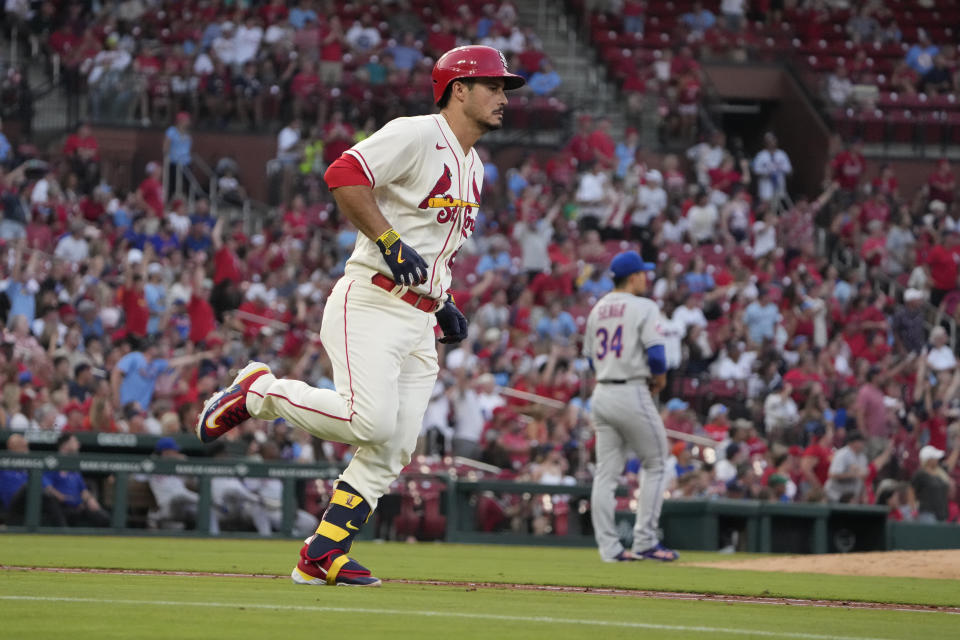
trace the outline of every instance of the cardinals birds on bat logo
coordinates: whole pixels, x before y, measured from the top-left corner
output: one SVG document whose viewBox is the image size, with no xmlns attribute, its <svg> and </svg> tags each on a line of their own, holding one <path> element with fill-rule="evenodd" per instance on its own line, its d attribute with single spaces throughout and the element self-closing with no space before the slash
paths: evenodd
<svg viewBox="0 0 960 640">
<path fill-rule="evenodd" d="M 448 192 L 452 185 L 452 172 L 445 163 L 441 176 L 428 194 L 419 205 L 419 209 L 426 209 L 436 205 L 431 203 L 431 200 L 436 200 L 440 198 L 450 199 Z"/>
</svg>

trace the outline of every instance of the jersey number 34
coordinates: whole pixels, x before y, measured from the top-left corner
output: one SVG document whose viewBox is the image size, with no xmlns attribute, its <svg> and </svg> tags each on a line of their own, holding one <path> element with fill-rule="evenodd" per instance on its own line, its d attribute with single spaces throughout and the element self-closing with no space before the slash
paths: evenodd
<svg viewBox="0 0 960 640">
<path fill-rule="evenodd" d="M 617 358 L 620 358 L 622 349 L 622 325 L 618 325 L 614 331 L 612 337 L 610 337 L 606 328 L 599 328 L 596 333 L 598 342 L 597 359 L 600 360 L 604 358 L 608 352 L 614 352 Z"/>
</svg>

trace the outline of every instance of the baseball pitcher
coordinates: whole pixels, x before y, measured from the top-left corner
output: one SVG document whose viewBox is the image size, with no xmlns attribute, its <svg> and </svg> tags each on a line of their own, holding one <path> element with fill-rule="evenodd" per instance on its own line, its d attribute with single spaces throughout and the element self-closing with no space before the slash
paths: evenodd
<svg viewBox="0 0 960 640">
<path fill-rule="evenodd" d="M 665 430 L 653 398 L 665 385 L 666 360 L 663 336 L 658 328 L 660 313 L 658 306 L 648 298 L 641 297 L 648 289 L 648 273 L 654 270 L 655 265 L 643 261 L 636 251 L 628 251 L 616 255 L 611 263 L 615 288 L 598 301 L 588 316 L 582 354 L 590 359 L 598 380 L 591 400 L 595 424 L 597 468 L 591 495 L 591 517 L 601 558 L 608 562 L 649 559 L 672 561 L 679 556 L 659 543 L 657 530 L 666 481 L 665 468 L 668 450 Z M 635 452 L 643 464 L 632 550 L 624 550 L 615 527 L 615 492 L 629 451 Z"/>
</svg>

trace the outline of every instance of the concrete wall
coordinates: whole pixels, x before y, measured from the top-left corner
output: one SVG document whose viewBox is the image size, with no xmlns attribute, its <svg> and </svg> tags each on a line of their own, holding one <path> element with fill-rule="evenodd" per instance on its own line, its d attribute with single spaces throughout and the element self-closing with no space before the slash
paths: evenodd
<svg viewBox="0 0 960 640">
<path fill-rule="evenodd" d="M 239 178 L 252 198 L 263 201 L 267 200 L 266 162 L 276 156 L 276 138 L 272 135 L 208 131 L 193 132 L 193 151 L 212 167 L 221 157 L 232 157 L 239 165 L 240 173 Z M 105 177 L 119 188 L 134 188 L 143 177 L 145 166 L 149 161 L 162 161 L 164 131 L 156 129 L 119 128 L 96 126 L 93 131 L 100 145 Z"/>
</svg>

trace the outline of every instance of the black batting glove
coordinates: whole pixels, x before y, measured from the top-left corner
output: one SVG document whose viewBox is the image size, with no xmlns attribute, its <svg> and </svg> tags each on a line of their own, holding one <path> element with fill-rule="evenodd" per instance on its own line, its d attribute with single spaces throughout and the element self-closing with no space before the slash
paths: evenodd
<svg viewBox="0 0 960 640">
<path fill-rule="evenodd" d="M 411 247 L 403 242 L 398 234 L 391 228 L 375 240 L 392 273 L 396 284 L 404 286 L 412 286 L 422 284 L 427 281 L 428 267 L 423 258 Z"/>
<path fill-rule="evenodd" d="M 465 317 L 456 306 L 451 296 L 435 314 L 443 335 L 439 340 L 442 344 L 455 344 L 460 342 L 467 337 L 468 329 L 468 323 Z"/>
</svg>

